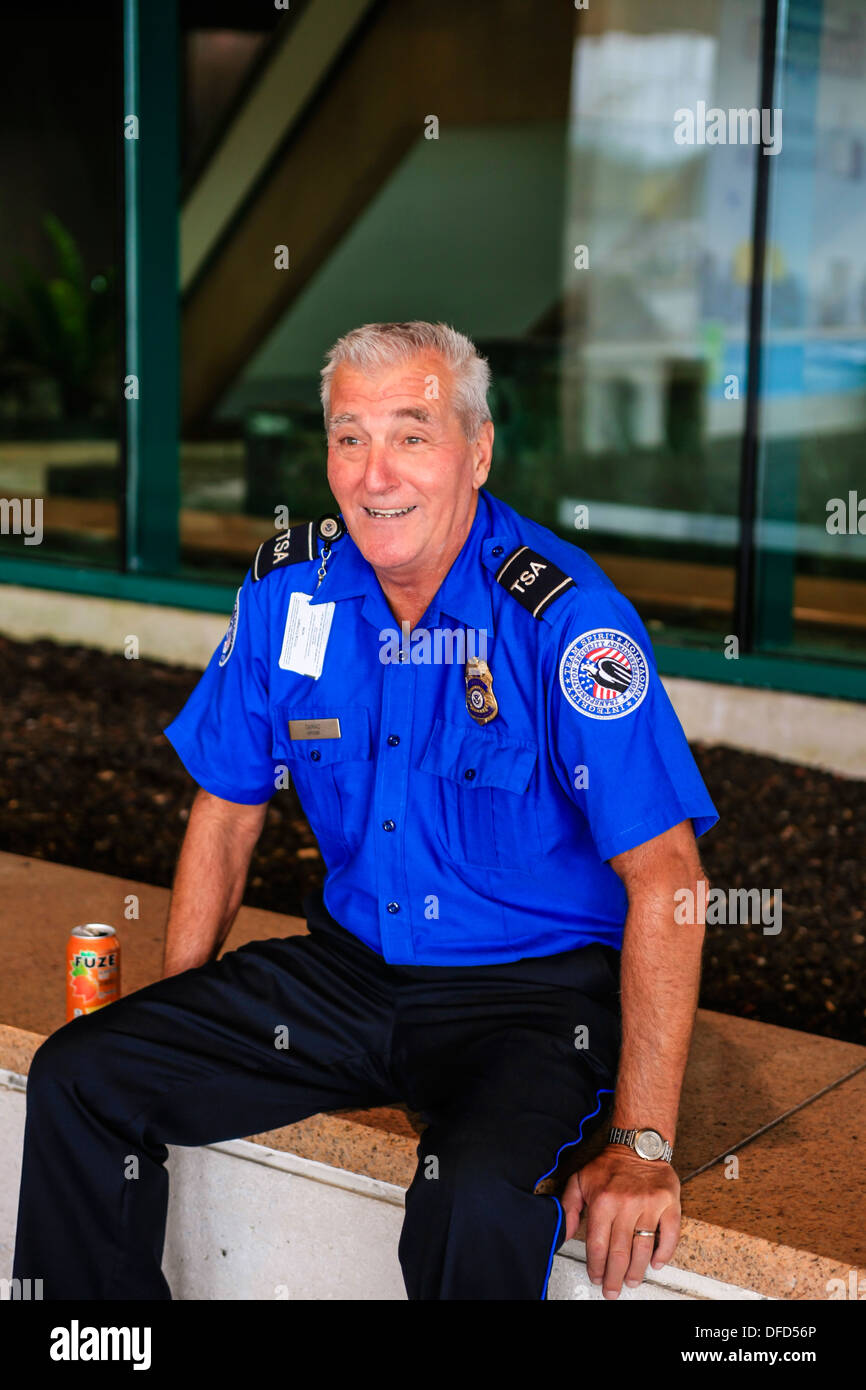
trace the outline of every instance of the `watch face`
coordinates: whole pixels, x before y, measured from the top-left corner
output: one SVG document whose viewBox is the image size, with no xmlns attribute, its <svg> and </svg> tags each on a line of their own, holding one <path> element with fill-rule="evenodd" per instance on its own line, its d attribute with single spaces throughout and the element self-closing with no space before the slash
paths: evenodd
<svg viewBox="0 0 866 1390">
<path fill-rule="evenodd" d="M 642 1157 L 648 1159 L 659 1159 L 664 1151 L 664 1141 L 658 1133 L 650 1128 L 638 1132 L 635 1138 L 635 1150 Z"/>
</svg>

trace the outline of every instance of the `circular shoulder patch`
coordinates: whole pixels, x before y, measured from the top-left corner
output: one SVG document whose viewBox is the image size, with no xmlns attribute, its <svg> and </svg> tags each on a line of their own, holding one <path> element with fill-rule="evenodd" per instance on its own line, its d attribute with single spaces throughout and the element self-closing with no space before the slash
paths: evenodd
<svg viewBox="0 0 866 1390">
<path fill-rule="evenodd" d="M 232 653 L 238 628 L 240 588 L 238 590 L 228 626 L 222 645 L 219 661 L 219 667 L 224 666 Z"/>
<path fill-rule="evenodd" d="M 582 714 L 594 719 L 615 719 L 633 712 L 646 696 L 649 680 L 649 669 L 646 657 L 640 647 L 623 632 L 613 629 L 598 629 L 584 633 L 568 646 L 560 663 L 559 674 L 561 687 L 568 701 Z"/>
</svg>

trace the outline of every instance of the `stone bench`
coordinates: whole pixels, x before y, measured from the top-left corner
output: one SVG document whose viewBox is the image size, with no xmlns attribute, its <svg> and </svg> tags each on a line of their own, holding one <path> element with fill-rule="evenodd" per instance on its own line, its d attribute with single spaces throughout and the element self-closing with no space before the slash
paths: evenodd
<svg viewBox="0 0 866 1390">
<path fill-rule="evenodd" d="M 736 1298 L 825 1299 L 866 1281 L 866 1234 L 850 1184 L 866 1135 L 866 1048 L 701 1009 L 698 1015 L 681 1105 L 676 1164 L 682 1183 L 683 1231 L 674 1260 L 623 1298 Z M 414 1173 L 419 1120 L 403 1107 L 325 1113 L 274 1131 L 195 1149 L 170 1148 L 171 1198 L 164 1267 L 176 1298 L 404 1298 L 397 1256 L 403 1194 Z M 33 1054 L 45 1036 L 65 1022 L 64 951 L 70 926 L 88 920 L 117 924 L 124 951 L 125 994 L 159 977 L 169 890 L 32 859 L 0 853 L 0 898 L 4 907 L 1 933 L 15 966 L 0 976 L 0 1276 L 10 1276 L 27 1070 Z M 582 1228 L 554 1259 L 549 1298 L 602 1298 L 586 1279 Z M 306 931 L 303 920 L 243 907 L 223 949 L 232 950 L 247 941 Z M 568 1172 L 604 1141 L 600 1131 L 571 1152 Z M 129 894 L 138 900 L 138 920 L 123 919 Z"/>
</svg>

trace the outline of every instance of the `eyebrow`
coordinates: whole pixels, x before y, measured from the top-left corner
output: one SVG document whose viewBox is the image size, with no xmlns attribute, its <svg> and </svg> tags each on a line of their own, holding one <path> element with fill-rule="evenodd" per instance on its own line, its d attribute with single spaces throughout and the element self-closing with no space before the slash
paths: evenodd
<svg viewBox="0 0 866 1390">
<path fill-rule="evenodd" d="M 390 416 L 395 419 L 404 418 L 411 418 L 423 423 L 432 423 L 433 418 L 428 410 L 422 407 L 401 407 L 390 412 Z M 360 418 L 356 413 L 346 412 L 330 417 L 329 430 L 342 424 L 359 422 Z"/>
</svg>

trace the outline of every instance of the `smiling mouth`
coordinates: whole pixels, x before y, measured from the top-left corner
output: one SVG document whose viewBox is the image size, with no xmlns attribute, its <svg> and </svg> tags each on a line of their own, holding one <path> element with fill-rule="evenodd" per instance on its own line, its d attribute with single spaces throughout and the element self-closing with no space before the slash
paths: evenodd
<svg viewBox="0 0 866 1390">
<path fill-rule="evenodd" d="M 404 516 L 415 510 L 415 505 L 402 508 L 384 509 L 364 508 L 368 515 L 374 518 L 391 518 Z"/>
</svg>

